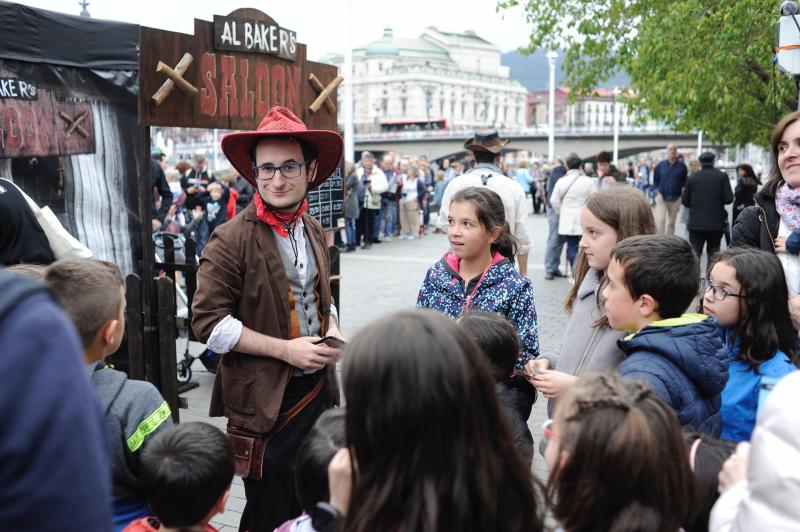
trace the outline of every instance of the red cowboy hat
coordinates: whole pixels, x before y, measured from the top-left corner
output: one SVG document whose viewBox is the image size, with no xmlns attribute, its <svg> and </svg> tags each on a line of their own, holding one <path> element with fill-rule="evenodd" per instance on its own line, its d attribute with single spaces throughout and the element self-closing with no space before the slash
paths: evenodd
<svg viewBox="0 0 800 532">
<path fill-rule="evenodd" d="M 260 140 L 271 137 L 293 137 L 301 139 L 315 147 L 317 151 L 317 171 L 315 179 L 309 183 L 309 190 L 317 187 L 334 173 L 340 162 L 344 151 L 343 139 L 337 132 L 326 130 L 308 130 L 303 122 L 286 107 L 273 106 L 262 120 L 256 131 L 225 134 L 221 142 L 222 150 L 232 165 L 247 181 L 256 186 L 253 168 L 255 147 Z"/>
</svg>

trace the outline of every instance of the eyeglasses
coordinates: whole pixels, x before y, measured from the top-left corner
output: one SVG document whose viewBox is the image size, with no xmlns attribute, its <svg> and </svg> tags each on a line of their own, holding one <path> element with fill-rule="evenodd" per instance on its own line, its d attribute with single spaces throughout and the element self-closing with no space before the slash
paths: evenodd
<svg viewBox="0 0 800 532">
<path fill-rule="evenodd" d="M 735 297 L 740 298 L 744 296 L 741 294 L 736 294 L 731 292 L 726 288 L 713 285 L 710 280 L 706 279 L 702 279 L 702 287 L 704 292 L 711 291 L 714 299 L 721 302 L 722 301 L 729 297 Z"/>
<path fill-rule="evenodd" d="M 542 440 L 545 448 L 549 445 L 550 441 L 559 442 L 559 438 L 550 428 L 553 423 L 553 419 L 549 419 L 544 422 L 542 426 L 543 434 Z"/>
<path fill-rule="evenodd" d="M 273 179 L 277 171 L 280 171 L 281 175 L 286 179 L 292 179 L 300 177 L 302 166 L 311 161 L 306 161 L 302 162 L 297 162 L 287 163 L 277 166 L 267 163 L 260 165 L 253 164 L 254 175 L 256 179 L 261 180 L 268 181 Z"/>
</svg>

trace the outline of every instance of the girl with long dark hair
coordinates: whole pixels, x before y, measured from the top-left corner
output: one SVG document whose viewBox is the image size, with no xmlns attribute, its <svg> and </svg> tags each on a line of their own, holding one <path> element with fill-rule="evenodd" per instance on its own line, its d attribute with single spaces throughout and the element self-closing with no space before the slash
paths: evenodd
<svg viewBox="0 0 800 532">
<path fill-rule="evenodd" d="M 795 343 L 798 335 L 792 323 L 788 307 L 788 292 L 782 267 L 775 255 L 758 250 L 743 248 L 731 248 L 716 255 L 711 262 L 702 303 L 704 313 L 716 317 L 723 328 L 723 341 L 730 360 L 728 380 L 722 392 L 722 439 L 736 441 L 749 441 L 755 424 L 761 380 L 765 377 L 779 379 L 795 370 Z"/>
<path fill-rule="evenodd" d="M 697 490 L 682 437 L 680 425 L 672 409 L 644 384 L 611 374 L 588 374 L 580 378 L 558 403 L 554 419 L 545 423 L 544 432 L 547 442 L 545 459 L 549 468 L 548 497 L 552 513 L 564 532 L 604 531 L 625 532 L 649 532 L 676 531 L 693 520 Z"/>
<path fill-rule="evenodd" d="M 543 530 L 532 475 L 515 450 L 508 424 L 501 413 L 487 361 L 474 341 L 449 320 L 428 310 L 398 313 L 370 325 L 347 346 L 343 375 L 343 389 L 347 405 L 346 422 L 347 450 L 340 451 L 331 466 L 331 504 L 343 515 L 343 532 L 431 532 L 448 531 L 471 532 L 537 532 Z M 341 483 L 341 472 L 349 481 Z"/>
<path fill-rule="evenodd" d="M 534 373 L 533 361 L 539 354 L 538 330 L 532 285 L 529 279 L 514 268 L 513 262 L 516 251 L 516 242 L 505 219 L 505 212 L 500 195 L 485 187 L 471 187 L 460 190 L 452 197 L 448 213 L 448 238 L 452 249 L 442 259 L 429 269 L 418 296 L 417 307 L 433 309 L 455 319 L 468 309 L 502 314 L 516 329 L 522 348 L 516 364 L 516 369 Z"/>
</svg>

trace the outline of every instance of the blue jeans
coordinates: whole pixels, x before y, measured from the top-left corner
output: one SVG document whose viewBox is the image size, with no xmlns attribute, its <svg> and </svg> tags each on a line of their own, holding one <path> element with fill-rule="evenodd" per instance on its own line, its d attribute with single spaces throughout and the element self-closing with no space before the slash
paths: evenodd
<svg viewBox="0 0 800 532">
<path fill-rule="evenodd" d="M 381 207 L 379 215 L 380 224 L 382 228 L 382 232 L 385 237 L 390 237 L 394 236 L 398 215 L 396 202 L 391 198 L 381 198 Z"/>
<path fill-rule="evenodd" d="M 578 253 L 579 244 L 581 237 L 580 235 L 570 235 L 565 237 L 567 245 L 567 256 L 570 266 L 573 267 L 575 259 Z"/>
<path fill-rule="evenodd" d="M 546 272 L 551 273 L 558 271 L 559 267 L 561 251 L 566 240 L 565 237 L 558 234 L 559 216 L 552 207 L 548 206 L 547 210 L 548 224 L 548 234 L 545 257 L 545 268 Z"/>
<path fill-rule="evenodd" d="M 347 246 L 355 246 L 358 244 L 356 240 L 356 222 L 357 218 L 346 218 L 345 227 L 347 242 Z"/>
</svg>

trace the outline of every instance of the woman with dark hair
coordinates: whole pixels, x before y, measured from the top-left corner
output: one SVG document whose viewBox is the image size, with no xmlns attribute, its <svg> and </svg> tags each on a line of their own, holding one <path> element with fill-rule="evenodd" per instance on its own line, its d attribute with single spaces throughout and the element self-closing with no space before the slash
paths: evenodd
<svg viewBox="0 0 800 532">
<path fill-rule="evenodd" d="M 800 259 L 797 255 L 786 253 L 786 240 L 792 233 L 800 228 L 800 110 L 785 115 L 772 131 L 771 140 L 772 167 L 767 181 L 754 198 L 755 204 L 742 210 L 732 231 L 732 246 L 754 247 L 773 253 L 777 253 L 784 269 L 790 296 L 789 307 L 795 327 L 800 327 L 800 277 Z"/>
<path fill-rule="evenodd" d="M 402 312 L 374 323 L 349 343 L 343 371 L 343 389 L 347 405 L 346 422 L 347 450 L 340 450 L 331 465 L 331 505 L 344 516 L 341 530 L 348 532 L 436 532 L 440 531 L 479 532 L 535 532 L 544 530 L 534 491 L 535 481 L 514 448 L 509 426 L 501 413 L 486 359 L 475 343 L 451 321 L 430 311 Z M 350 477 L 353 490 L 339 477 Z"/>
<path fill-rule="evenodd" d="M 544 434 L 548 441 L 544 457 L 550 470 L 547 493 L 553 515 L 565 532 L 604 531 L 627 532 L 649 532 L 676 531 L 693 520 L 697 496 L 697 487 L 689 466 L 688 453 L 684 445 L 680 425 L 673 411 L 643 383 L 626 379 L 610 374 L 583 375 L 559 402 L 554 419 L 545 423 Z"/>
<path fill-rule="evenodd" d="M 568 316 L 560 352 L 545 354 L 536 364 L 543 372 L 530 381 L 550 400 L 548 407 L 549 415 L 553 414 L 556 399 L 574 384 L 577 377 L 584 373 L 612 371 L 616 368 L 624 355 L 617 343 L 626 334 L 612 330 L 604 313 L 604 303 L 600 294 L 612 248 L 620 241 L 632 236 L 655 234 L 655 224 L 651 207 L 642 192 L 630 187 L 613 187 L 591 194 L 581 212 L 582 235 L 574 268 L 575 282 L 568 294 L 565 306 Z"/>
<path fill-rule="evenodd" d="M 747 207 L 755 205 L 754 197 L 758 190 L 758 187 L 762 184 L 761 181 L 755 173 L 751 165 L 747 164 L 741 164 L 736 168 L 737 176 L 737 183 L 734 192 L 734 201 L 732 211 L 732 219 L 731 226 L 735 225 L 737 219 L 742 210 Z"/>
</svg>

